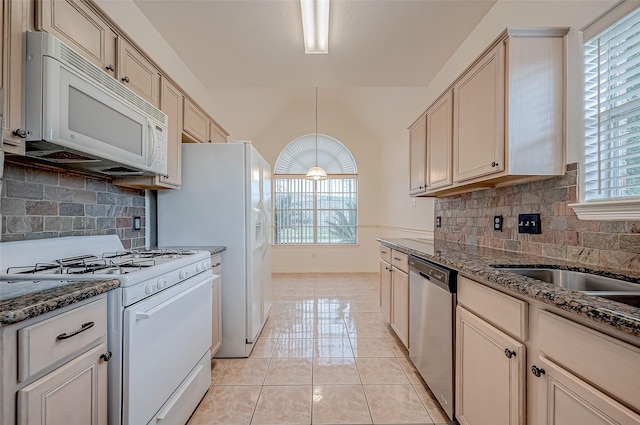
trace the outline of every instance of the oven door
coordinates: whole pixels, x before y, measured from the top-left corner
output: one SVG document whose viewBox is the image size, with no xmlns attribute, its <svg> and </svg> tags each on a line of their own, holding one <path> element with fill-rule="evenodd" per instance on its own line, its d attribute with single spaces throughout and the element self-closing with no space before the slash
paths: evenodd
<svg viewBox="0 0 640 425">
<path fill-rule="evenodd" d="M 213 275 L 207 271 L 133 305 L 126 308 L 124 312 L 123 361 L 123 425 L 147 424 L 196 366 L 205 353 L 211 348 L 212 286 Z"/>
</svg>

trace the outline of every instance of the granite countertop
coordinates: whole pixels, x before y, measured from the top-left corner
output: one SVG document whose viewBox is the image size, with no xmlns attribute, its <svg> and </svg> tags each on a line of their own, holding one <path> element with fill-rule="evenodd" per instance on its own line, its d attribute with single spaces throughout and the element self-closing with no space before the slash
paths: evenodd
<svg viewBox="0 0 640 425">
<path fill-rule="evenodd" d="M 117 288 L 120 284 L 115 278 L 107 280 L 71 281 L 62 280 L 58 281 L 41 281 L 37 282 L 29 281 L 10 282 L 0 281 L 0 295 L 4 299 L 0 299 L 0 325 L 7 325 L 19 322 L 98 295 Z M 13 284 L 17 286 L 12 288 Z"/>
<path fill-rule="evenodd" d="M 215 255 L 227 250 L 227 246 L 159 246 L 158 249 L 185 249 L 204 250 L 209 251 L 211 255 Z"/>
<path fill-rule="evenodd" d="M 640 308 L 585 294 L 580 292 L 567 289 L 535 279 L 500 270 L 491 266 L 505 267 L 510 266 L 543 268 L 547 267 L 586 272 L 625 280 L 640 284 L 640 272 L 623 272 L 608 269 L 594 268 L 579 263 L 481 247 L 454 243 L 440 240 L 391 238 L 393 239 L 376 238 L 382 244 L 456 270 L 462 275 L 481 282 L 490 282 L 511 292 L 516 293 L 614 328 L 619 331 L 640 338 Z"/>
</svg>

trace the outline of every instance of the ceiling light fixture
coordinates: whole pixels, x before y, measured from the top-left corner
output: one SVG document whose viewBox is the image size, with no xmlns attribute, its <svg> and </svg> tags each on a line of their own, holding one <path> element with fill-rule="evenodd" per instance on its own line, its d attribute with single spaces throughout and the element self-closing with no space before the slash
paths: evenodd
<svg viewBox="0 0 640 425">
<path fill-rule="evenodd" d="M 318 117 L 318 89 L 316 86 L 315 91 L 315 165 L 308 170 L 306 174 L 305 178 L 311 180 L 324 180 L 328 178 L 327 174 L 324 169 L 318 166 Z"/>
<path fill-rule="evenodd" d="M 305 49 L 305 54 L 328 54 L 329 19 L 329 12 L 330 0 L 300 0 L 302 18 Z"/>
</svg>

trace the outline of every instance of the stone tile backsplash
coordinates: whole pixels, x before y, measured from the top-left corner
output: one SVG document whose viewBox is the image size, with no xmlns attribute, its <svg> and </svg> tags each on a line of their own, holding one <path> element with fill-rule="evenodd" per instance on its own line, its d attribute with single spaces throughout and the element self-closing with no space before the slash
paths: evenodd
<svg viewBox="0 0 640 425">
<path fill-rule="evenodd" d="M 441 216 L 442 227 L 435 227 L 435 238 L 468 244 L 539 255 L 546 257 L 565 259 L 591 265 L 624 270 L 640 270 L 640 221 L 594 221 L 580 220 L 568 205 L 577 202 L 577 164 L 569 164 L 566 175 L 507 187 L 487 189 L 435 200 L 435 216 Z M 542 233 L 537 235 L 518 233 L 518 213 L 541 213 Z M 493 218 L 497 215 L 503 215 L 503 232 L 493 230 Z"/>
<path fill-rule="evenodd" d="M 126 248 L 145 247 L 145 191 L 116 187 L 109 181 L 76 174 L 61 172 L 31 165 L 5 161 L 5 170 L 0 201 L 0 210 L 2 217 L 2 231 L 0 241 L 10 241 L 70 236 L 117 234 Z M 138 231 L 133 231 L 133 216 L 140 216 L 142 220 L 142 228 Z"/>
</svg>

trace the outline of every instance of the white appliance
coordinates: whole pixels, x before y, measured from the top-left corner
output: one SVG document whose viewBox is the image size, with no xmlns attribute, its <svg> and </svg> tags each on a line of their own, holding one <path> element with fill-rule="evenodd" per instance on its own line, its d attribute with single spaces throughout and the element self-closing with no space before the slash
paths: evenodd
<svg viewBox="0 0 640 425">
<path fill-rule="evenodd" d="M 189 246 L 224 245 L 227 249 L 223 252 L 222 285 L 222 345 L 216 357 L 248 357 L 267 318 L 271 305 L 271 170 L 269 165 L 249 142 L 234 142 L 219 144 L 182 144 L 182 182 L 180 191 L 163 191 L 158 193 L 158 246 Z"/>
<path fill-rule="evenodd" d="M 1 272 L 0 279 L 0 293 L 11 297 L 48 288 L 66 281 L 113 278 L 120 280 L 120 287 L 107 293 L 108 317 L 108 349 L 112 356 L 108 358 L 108 408 L 110 425 L 136 425 L 153 423 L 185 424 L 210 386 L 211 380 L 210 348 L 211 344 L 212 282 L 220 277 L 212 273 L 209 251 L 187 250 L 125 250 L 116 235 L 71 237 L 0 243 Z"/>
<path fill-rule="evenodd" d="M 26 155 L 61 166 L 81 169 L 112 176 L 167 174 L 167 118 L 165 114 L 67 46 L 54 36 L 44 32 L 28 32 L 26 36 L 27 42 L 25 98 L 26 143 Z"/>
</svg>

